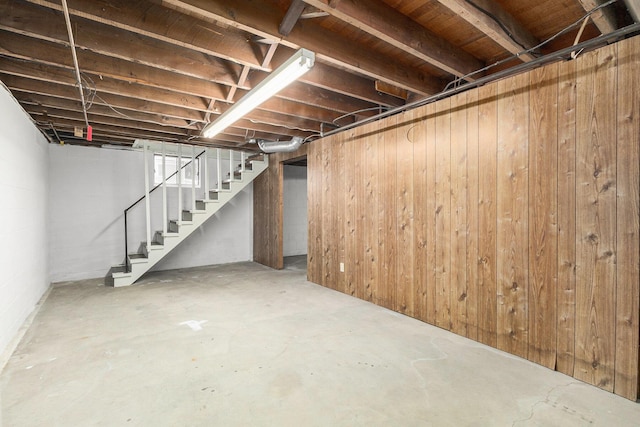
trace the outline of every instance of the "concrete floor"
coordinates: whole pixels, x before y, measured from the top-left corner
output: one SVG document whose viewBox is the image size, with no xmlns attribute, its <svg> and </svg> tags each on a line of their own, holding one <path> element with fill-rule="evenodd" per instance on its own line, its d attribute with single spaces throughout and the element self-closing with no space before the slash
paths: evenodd
<svg viewBox="0 0 640 427">
<path fill-rule="evenodd" d="M 246 263 L 154 273 L 132 287 L 116 289 L 102 286 L 98 281 L 85 281 L 55 286 L 0 377 L 1 426 L 251 426 L 539 426 L 640 426 L 640 405 L 536 365 L 393 312 L 305 281 L 304 263 L 294 262 L 284 271 L 274 271 L 254 263 Z"/>
</svg>

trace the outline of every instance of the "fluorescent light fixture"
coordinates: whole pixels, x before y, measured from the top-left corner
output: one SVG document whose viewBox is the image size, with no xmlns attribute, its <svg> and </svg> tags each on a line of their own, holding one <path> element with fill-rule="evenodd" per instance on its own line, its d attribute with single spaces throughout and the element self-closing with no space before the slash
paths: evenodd
<svg viewBox="0 0 640 427">
<path fill-rule="evenodd" d="M 300 49 L 289 59 L 274 71 L 264 80 L 251 90 L 244 97 L 216 119 L 216 120 L 206 125 L 201 134 L 206 138 L 211 138 L 218 134 L 258 106 L 304 74 L 313 67 L 315 59 L 315 53 L 305 49 Z"/>
</svg>

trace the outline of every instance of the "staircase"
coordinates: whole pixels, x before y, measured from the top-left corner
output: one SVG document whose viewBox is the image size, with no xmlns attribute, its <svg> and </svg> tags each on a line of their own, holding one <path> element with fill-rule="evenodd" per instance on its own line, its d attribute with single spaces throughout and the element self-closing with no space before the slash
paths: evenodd
<svg viewBox="0 0 640 427">
<path fill-rule="evenodd" d="M 180 220 L 169 220 L 165 231 L 156 231 L 152 239 L 146 242 L 141 242 L 139 253 L 127 253 L 125 264 L 112 267 L 111 272 L 112 286 L 119 287 L 131 285 L 187 238 L 240 192 L 268 167 L 268 158 L 265 154 L 246 158 L 242 155 L 244 163 L 240 163 L 233 171 L 228 173 L 226 180 L 217 182 L 216 189 L 208 191 L 208 197 L 194 200 L 195 209 L 182 210 Z M 149 198 L 148 186 L 146 193 L 138 202 Z M 218 172 L 220 169 L 220 150 L 218 150 Z M 148 203 L 147 205 L 147 228 L 149 223 Z M 125 235 L 127 225 L 125 212 Z M 205 179 L 209 178 L 205 170 Z M 221 175 L 217 173 L 219 181 Z"/>
</svg>

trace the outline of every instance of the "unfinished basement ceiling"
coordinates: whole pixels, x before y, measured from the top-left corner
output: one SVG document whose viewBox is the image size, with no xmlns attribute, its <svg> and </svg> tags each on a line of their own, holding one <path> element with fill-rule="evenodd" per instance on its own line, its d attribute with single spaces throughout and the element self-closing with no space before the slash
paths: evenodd
<svg viewBox="0 0 640 427">
<path fill-rule="evenodd" d="M 600 3 L 596 0 L 320 0 L 234 0 L 220 1 L 198 0 L 67 0 L 78 60 L 88 120 L 93 129 L 93 142 L 74 136 L 74 129 L 86 127 L 61 0 L 3 0 L 0 6 L 0 79 L 53 142 L 99 145 L 130 145 L 138 138 L 258 150 L 248 139 L 287 140 L 294 136 L 308 137 L 442 91 L 449 82 L 535 46 L 575 23 L 570 30 L 539 49 L 472 76 L 483 76 L 574 44 L 584 13 Z M 200 133 L 206 123 L 212 121 L 301 47 L 314 51 L 317 57 L 314 69 L 214 139 L 201 138 Z M 633 23 L 633 7 L 640 11 L 640 0 L 620 0 L 592 15 L 580 36 L 582 42 Z"/>
</svg>

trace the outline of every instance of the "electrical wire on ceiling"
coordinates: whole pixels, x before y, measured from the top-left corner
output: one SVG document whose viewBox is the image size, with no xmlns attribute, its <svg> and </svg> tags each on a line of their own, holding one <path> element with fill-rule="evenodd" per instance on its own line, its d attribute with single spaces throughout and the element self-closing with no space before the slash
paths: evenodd
<svg viewBox="0 0 640 427">
<path fill-rule="evenodd" d="M 580 43 L 572 45 L 535 59 L 529 62 L 522 63 L 487 76 L 483 76 L 473 81 L 451 87 L 448 85 L 446 89 L 434 95 L 391 109 L 384 113 L 361 120 L 321 134 L 322 138 L 329 136 L 373 122 L 409 110 L 424 106 L 449 97 L 516 74 L 560 60 L 570 59 L 572 53 L 586 49 L 592 49 L 623 38 L 637 35 L 640 31 L 640 23 L 635 23 L 614 31 Z"/>
<path fill-rule="evenodd" d="M 547 44 L 570 31 L 579 25 L 582 25 L 584 20 L 589 17 L 594 13 L 601 9 L 619 1 L 620 0 L 608 0 L 608 1 L 597 6 L 588 11 L 580 18 L 568 26 L 541 42 L 537 45 L 512 55 L 506 58 L 489 65 L 457 78 L 450 82 L 446 85 L 444 91 L 446 91 L 461 84 L 470 77 L 511 61 L 525 54 L 532 54 L 543 46 Z"/>
</svg>

